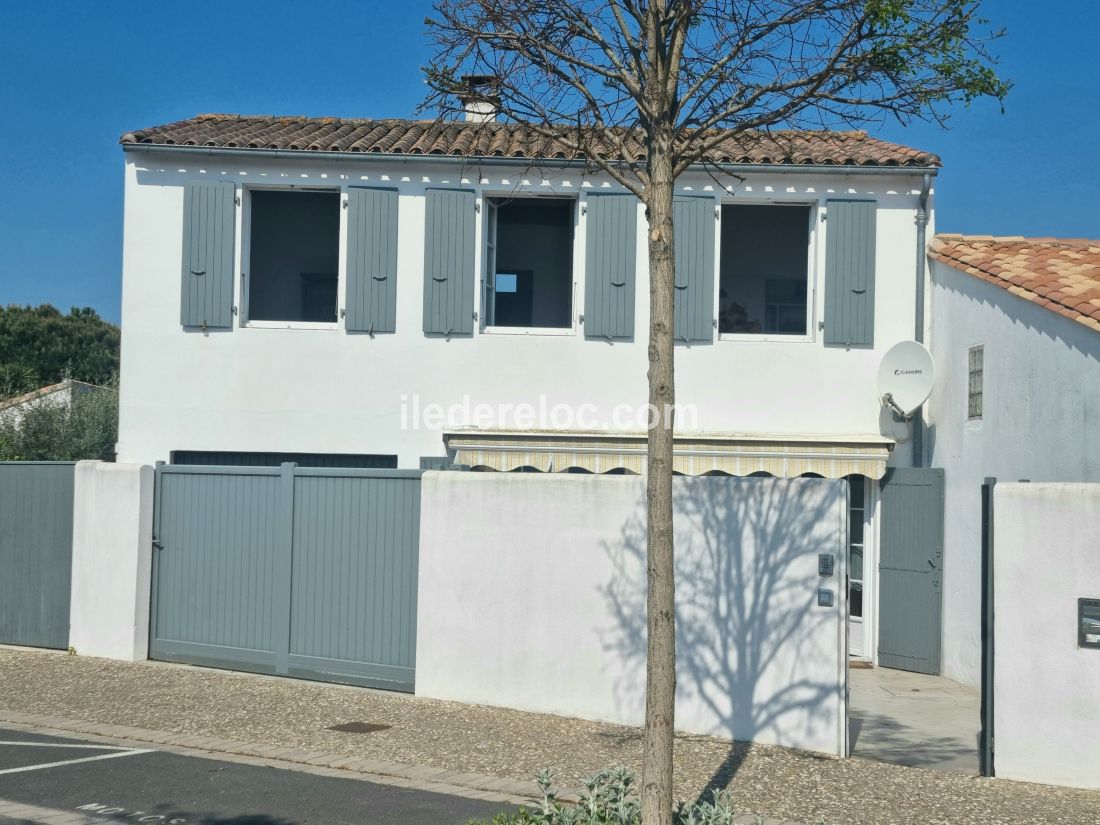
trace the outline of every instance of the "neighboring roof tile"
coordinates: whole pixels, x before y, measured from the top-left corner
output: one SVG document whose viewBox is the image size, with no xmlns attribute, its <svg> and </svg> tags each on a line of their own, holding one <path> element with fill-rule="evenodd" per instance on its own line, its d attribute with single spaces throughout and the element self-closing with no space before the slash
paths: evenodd
<svg viewBox="0 0 1100 825">
<path fill-rule="evenodd" d="M 582 160 L 582 156 L 567 146 L 536 133 L 530 127 L 514 123 L 478 123 L 388 119 L 381 120 L 205 114 L 186 120 L 122 134 L 121 144 L 171 145 L 239 149 L 273 149 L 312 152 L 349 152 L 466 157 L 539 158 Z M 732 135 L 708 154 L 707 162 L 759 164 L 930 167 L 941 165 L 937 155 L 873 138 L 861 131 L 775 131 Z M 644 145 L 631 134 L 626 138 L 632 161 L 644 158 Z"/>
<path fill-rule="evenodd" d="M 1100 332 L 1100 240 L 979 236 L 939 234 L 930 243 L 929 256 L 933 259 L 1000 287 L 1011 293 Z"/>
<path fill-rule="evenodd" d="M 84 391 L 105 389 L 100 386 L 71 379 L 64 379 L 63 381 L 37 389 L 21 395 L 0 400 L 0 411 L 25 404 L 66 389 L 74 388 L 84 388 Z"/>
</svg>

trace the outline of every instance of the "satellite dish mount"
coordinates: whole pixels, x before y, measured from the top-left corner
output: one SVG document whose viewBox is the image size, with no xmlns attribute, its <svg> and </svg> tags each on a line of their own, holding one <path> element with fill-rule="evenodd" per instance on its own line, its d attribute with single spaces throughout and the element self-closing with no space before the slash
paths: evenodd
<svg viewBox="0 0 1100 825">
<path fill-rule="evenodd" d="M 878 371 L 877 385 L 881 403 L 891 409 L 899 420 L 909 421 L 931 394 L 935 376 L 935 365 L 931 354 L 921 343 L 914 341 L 904 341 L 895 345 L 884 355 Z"/>
</svg>

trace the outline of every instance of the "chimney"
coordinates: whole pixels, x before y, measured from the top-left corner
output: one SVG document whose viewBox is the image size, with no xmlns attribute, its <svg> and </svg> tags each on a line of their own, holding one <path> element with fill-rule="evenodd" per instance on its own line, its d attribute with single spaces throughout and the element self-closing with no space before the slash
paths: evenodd
<svg viewBox="0 0 1100 825">
<path fill-rule="evenodd" d="M 494 122 L 500 109 L 500 99 L 494 92 L 499 84 L 499 79 L 492 75 L 464 75 L 462 79 L 463 88 L 458 94 L 458 98 L 463 105 L 465 122 L 480 123 Z"/>
</svg>

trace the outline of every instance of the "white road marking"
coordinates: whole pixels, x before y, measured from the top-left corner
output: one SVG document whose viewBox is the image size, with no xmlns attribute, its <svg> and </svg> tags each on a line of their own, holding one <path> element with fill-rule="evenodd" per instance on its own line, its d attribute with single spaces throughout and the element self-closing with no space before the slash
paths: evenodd
<svg viewBox="0 0 1100 825">
<path fill-rule="evenodd" d="M 91 744 L 60 743 L 48 742 L 9 741 L 0 741 L 0 746 L 54 747 L 56 748 L 79 749 L 89 749 L 119 751 L 128 751 L 134 749 L 121 746 L 115 746 Z"/>
<path fill-rule="evenodd" d="M 5 769 L 0 769 L 0 775 L 32 771 L 94 761 L 130 756 L 153 752 L 153 749 L 125 749 L 95 756 L 60 761 Z M 44 744 L 42 743 L 6 743 L 10 744 Z"/>
</svg>

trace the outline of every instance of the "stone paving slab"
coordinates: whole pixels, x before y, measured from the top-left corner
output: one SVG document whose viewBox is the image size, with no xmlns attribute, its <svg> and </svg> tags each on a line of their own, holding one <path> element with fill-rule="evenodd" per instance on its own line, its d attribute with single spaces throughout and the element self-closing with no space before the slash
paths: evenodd
<svg viewBox="0 0 1100 825">
<path fill-rule="evenodd" d="M 602 767 L 621 764 L 639 770 L 642 739 L 637 729 L 532 713 L 428 700 L 401 694 L 159 663 L 122 663 L 54 653 L 0 648 L 0 705 L 7 720 L 28 722 L 35 714 L 130 728 L 136 741 L 155 742 L 148 732 L 220 739 L 238 745 L 238 758 L 264 761 L 262 756 L 249 756 L 248 744 L 337 755 L 333 759 L 362 759 L 340 766 L 350 774 L 358 764 L 407 782 L 389 765 L 419 766 L 520 782 L 533 791 L 530 779 L 541 766 L 555 770 L 560 788 L 576 788 L 580 778 Z M 727 787 L 736 808 L 787 821 L 840 825 L 990 825 L 1049 825 L 1053 823 L 1100 825 L 1100 793 L 960 775 L 854 759 L 841 760 L 793 750 L 697 736 L 676 737 L 676 796 L 690 801 L 708 788 Z M 393 727 L 368 734 L 337 733 L 328 728 L 351 720 L 385 724 Z M 331 770 L 325 767 L 300 765 L 305 770 Z"/>
</svg>

